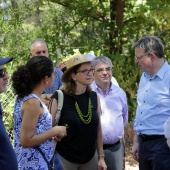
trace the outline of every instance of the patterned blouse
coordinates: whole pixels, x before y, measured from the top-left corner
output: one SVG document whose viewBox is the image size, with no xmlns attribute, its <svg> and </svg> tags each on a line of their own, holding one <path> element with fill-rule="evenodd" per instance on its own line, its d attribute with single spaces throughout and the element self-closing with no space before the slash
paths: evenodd
<svg viewBox="0 0 170 170">
<path fill-rule="evenodd" d="M 47 164 L 44 159 L 40 153 L 37 149 L 33 147 L 27 148 L 23 148 L 20 143 L 20 132 L 22 121 L 22 114 L 21 112 L 23 103 L 27 100 L 31 98 L 37 98 L 40 102 L 40 103 L 44 110 L 44 113 L 40 119 L 38 120 L 35 132 L 35 134 L 39 134 L 44 132 L 52 128 L 52 119 L 51 115 L 48 110 L 44 103 L 35 95 L 33 94 L 28 94 L 30 95 L 24 97 L 22 100 L 18 101 L 15 103 L 14 116 L 14 148 L 16 153 L 18 164 L 18 170 L 46 170 L 48 169 Z M 54 150 L 54 144 L 52 139 L 50 139 L 38 146 L 42 151 L 46 157 L 46 159 L 50 162 L 53 156 Z"/>
</svg>

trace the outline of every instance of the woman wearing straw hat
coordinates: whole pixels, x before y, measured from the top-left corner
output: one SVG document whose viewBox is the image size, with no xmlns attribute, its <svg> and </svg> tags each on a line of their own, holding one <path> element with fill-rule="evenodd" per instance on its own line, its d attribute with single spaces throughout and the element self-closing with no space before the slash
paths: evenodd
<svg viewBox="0 0 170 170">
<path fill-rule="evenodd" d="M 106 170 L 107 168 L 104 159 L 101 127 L 100 116 L 100 104 L 99 99 L 96 93 L 91 91 L 90 85 L 93 80 L 93 73 L 94 71 L 91 66 L 90 61 L 85 55 L 79 54 L 70 58 L 66 63 L 67 69 L 62 76 L 62 80 L 65 84 L 63 89 L 64 99 L 63 107 L 61 111 L 61 117 L 58 124 L 63 125 L 68 124 L 67 136 L 60 141 L 57 145 L 56 149 L 60 156 L 65 170 Z M 58 93 L 55 92 L 52 97 L 51 104 L 51 108 L 50 108 L 53 119 L 53 121 L 57 110 Z"/>
</svg>

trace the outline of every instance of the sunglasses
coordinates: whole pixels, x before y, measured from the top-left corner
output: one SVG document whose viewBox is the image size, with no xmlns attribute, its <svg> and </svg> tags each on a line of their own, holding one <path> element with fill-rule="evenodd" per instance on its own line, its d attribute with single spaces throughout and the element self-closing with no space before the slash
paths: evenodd
<svg viewBox="0 0 170 170">
<path fill-rule="evenodd" d="M 94 69 L 90 68 L 91 69 L 86 69 L 77 71 L 76 73 L 80 72 L 84 74 L 84 75 L 88 75 L 90 73 L 94 73 Z"/>
<path fill-rule="evenodd" d="M 5 68 L 1 69 L 0 70 L 0 78 L 3 78 L 7 72 Z"/>
</svg>

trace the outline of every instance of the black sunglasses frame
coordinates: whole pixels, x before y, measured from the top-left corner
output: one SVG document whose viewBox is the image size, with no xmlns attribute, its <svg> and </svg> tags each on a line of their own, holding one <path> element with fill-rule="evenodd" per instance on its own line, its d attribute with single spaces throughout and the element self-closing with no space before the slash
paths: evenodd
<svg viewBox="0 0 170 170">
<path fill-rule="evenodd" d="M 0 78 L 3 78 L 7 72 L 6 69 L 7 68 L 2 68 L 4 69 L 0 69 Z"/>
</svg>

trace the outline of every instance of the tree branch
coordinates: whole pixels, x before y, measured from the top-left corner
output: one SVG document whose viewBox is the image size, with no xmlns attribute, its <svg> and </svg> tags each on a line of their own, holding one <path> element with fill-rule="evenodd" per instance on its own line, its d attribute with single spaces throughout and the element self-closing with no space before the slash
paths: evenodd
<svg viewBox="0 0 170 170">
<path fill-rule="evenodd" d="M 81 13 L 83 13 L 84 17 L 88 17 L 88 18 L 90 17 L 95 20 L 102 22 L 104 22 L 108 23 L 108 21 L 107 16 L 102 13 L 97 11 L 96 9 L 96 5 L 94 8 L 94 6 L 90 6 L 87 8 L 86 9 L 83 5 L 82 7 L 79 1 L 78 3 L 73 1 L 69 2 L 62 2 L 59 0 L 48 0 L 51 2 L 56 3 L 62 6 L 71 10 L 75 10 L 76 12 L 80 14 Z"/>
</svg>

